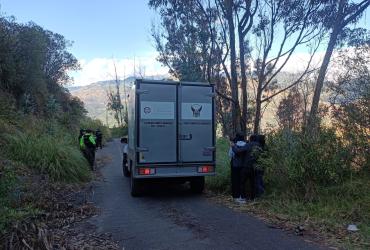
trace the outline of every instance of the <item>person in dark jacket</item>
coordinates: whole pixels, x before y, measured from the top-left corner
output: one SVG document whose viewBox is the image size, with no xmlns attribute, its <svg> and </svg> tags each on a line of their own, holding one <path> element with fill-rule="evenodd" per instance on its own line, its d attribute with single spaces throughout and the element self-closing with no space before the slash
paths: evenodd
<svg viewBox="0 0 370 250">
<path fill-rule="evenodd" d="M 235 142 L 231 142 L 231 149 L 233 154 L 232 159 L 231 177 L 232 181 L 232 194 L 235 201 L 241 204 L 246 203 L 246 197 L 247 199 L 246 190 L 246 184 L 248 180 L 250 187 L 250 193 L 249 197 L 252 201 L 255 197 L 255 184 L 253 164 L 252 157 L 252 152 L 260 145 L 256 142 L 249 142 L 245 141 L 244 135 L 240 133 L 236 134 Z"/>
<path fill-rule="evenodd" d="M 96 140 L 93 131 L 89 129 L 87 129 L 85 133 L 81 136 L 80 141 L 80 148 L 83 153 L 83 154 L 88 161 L 90 166 L 93 171 L 94 169 L 95 156 L 96 144 Z"/>
<path fill-rule="evenodd" d="M 99 128 L 98 128 L 95 133 L 96 139 L 96 147 L 102 149 L 102 135 L 103 137 L 102 133 Z"/>
<path fill-rule="evenodd" d="M 80 143 L 80 140 L 82 137 L 86 132 L 86 130 L 81 128 L 80 131 L 78 138 L 78 143 Z"/>
</svg>

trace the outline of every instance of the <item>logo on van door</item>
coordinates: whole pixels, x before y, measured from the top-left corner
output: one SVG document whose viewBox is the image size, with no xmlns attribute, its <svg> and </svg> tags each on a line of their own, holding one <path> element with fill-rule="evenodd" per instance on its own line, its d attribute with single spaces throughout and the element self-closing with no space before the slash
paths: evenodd
<svg viewBox="0 0 370 250">
<path fill-rule="evenodd" d="M 151 113 L 151 108 L 149 107 L 145 107 L 144 109 L 144 113 L 147 114 Z"/>
<path fill-rule="evenodd" d="M 202 109 L 202 105 L 197 104 L 193 104 L 192 106 L 191 104 L 191 109 L 193 113 L 193 117 L 200 117 L 200 113 Z"/>
</svg>

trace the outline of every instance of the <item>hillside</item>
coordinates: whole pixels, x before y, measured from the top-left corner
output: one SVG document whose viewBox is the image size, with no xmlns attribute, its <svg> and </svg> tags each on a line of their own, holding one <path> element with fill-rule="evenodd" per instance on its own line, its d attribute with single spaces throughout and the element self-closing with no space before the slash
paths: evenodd
<svg viewBox="0 0 370 250">
<path fill-rule="evenodd" d="M 88 116 L 95 119 L 100 119 L 103 123 L 112 126 L 116 123 L 115 122 L 113 116 L 106 110 L 107 100 L 107 94 L 110 88 L 113 90 L 115 86 L 115 80 L 111 80 L 109 81 L 101 81 L 97 82 L 84 86 L 70 87 L 69 90 L 72 95 L 78 97 L 85 105 L 85 107 L 88 112 Z M 124 84 L 127 88 L 127 90 L 130 88 L 134 79 L 133 77 L 129 77 L 124 80 L 121 80 L 120 83 L 122 87 L 122 99 L 124 95 L 123 90 Z"/>
<path fill-rule="evenodd" d="M 109 89 L 115 90 L 115 80 L 108 80 L 106 81 L 101 81 L 97 82 L 84 86 L 74 86 L 68 87 L 69 92 L 74 96 L 78 97 L 84 103 L 85 107 L 88 112 L 88 116 L 94 119 L 99 119 L 110 126 L 114 126 L 116 123 L 112 114 L 106 110 L 107 100 L 108 102 L 107 95 Z M 124 101 L 124 86 L 126 86 L 126 92 L 130 89 L 135 78 L 133 77 L 129 77 L 124 80 L 120 80 L 121 88 L 121 97 Z M 166 76 L 159 75 L 157 76 L 151 76 L 146 78 L 153 79 L 162 79 Z"/>
</svg>

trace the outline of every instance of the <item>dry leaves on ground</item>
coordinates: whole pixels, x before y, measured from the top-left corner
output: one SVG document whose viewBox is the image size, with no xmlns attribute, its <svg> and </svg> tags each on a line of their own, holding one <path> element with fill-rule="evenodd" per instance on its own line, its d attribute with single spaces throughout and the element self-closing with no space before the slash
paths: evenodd
<svg viewBox="0 0 370 250">
<path fill-rule="evenodd" d="M 19 207 L 23 207 L 29 205 L 36 209 L 35 214 L 20 221 L 13 222 L 5 235 L 0 236 L 0 248 L 9 249 L 43 249 L 47 250 L 52 249 L 118 249 L 117 243 L 113 241 L 111 236 L 106 234 L 96 234 L 95 229 L 85 220 L 99 212 L 90 201 L 94 191 L 90 183 L 84 186 L 53 183 L 48 181 L 47 177 L 36 175 L 28 175 L 21 178 L 24 184 L 19 196 L 18 202 Z"/>
</svg>

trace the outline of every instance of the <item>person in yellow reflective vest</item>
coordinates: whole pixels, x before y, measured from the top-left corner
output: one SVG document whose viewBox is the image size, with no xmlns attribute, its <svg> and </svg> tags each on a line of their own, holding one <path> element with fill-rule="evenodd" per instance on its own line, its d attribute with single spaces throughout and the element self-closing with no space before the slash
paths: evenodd
<svg viewBox="0 0 370 250">
<path fill-rule="evenodd" d="M 96 139 L 92 130 L 88 129 L 85 133 L 83 133 L 79 140 L 80 148 L 83 153 L 84 157 L 86 158 L 90 165 L 92 170 L 94 169 L 95 156 L 96 144 Z"/>
</svg>

